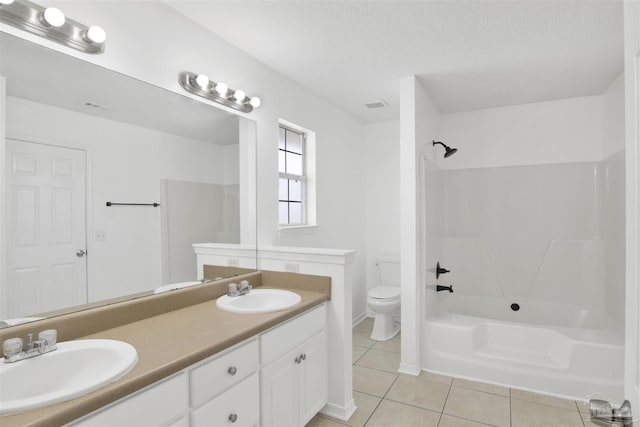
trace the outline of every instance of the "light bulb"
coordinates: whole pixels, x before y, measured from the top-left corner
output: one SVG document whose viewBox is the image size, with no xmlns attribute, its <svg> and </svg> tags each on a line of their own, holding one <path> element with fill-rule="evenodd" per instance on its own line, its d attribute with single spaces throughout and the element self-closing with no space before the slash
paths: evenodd
<svg viewBox="0 0 640 427">
<path fill-rule="evenodd" d="M 45 9 L 42 16 L 45 23 L 53 27 L 58 27 L 62 26 L 65 22 L 66 18 L 62 11 L 57 8 L 51 7 Z"/>
<path fill-rule="evenodd" d="M 203 89 L 207 89 L 209 84 L 209 77 L 203 74 L 199 74 L 195 79 L 196 82 L 199 87 Z"/>
<path fill-rule="evenodd" d="M 104 42 L 106 39 L 106 33 L 104 29 L 99 26 L 92 26 L 87 29 L 85 34 L 88 41 L 99 44 Z"/>
<path fill-rule="evenodd" d="M 8 5 L 13 3 L 15 1 L 13 0 L 0 0 L 0 5 Z"/>
<path fill-rule="evenodd" d="M 260 98 L 256 97 L 252 97 L 249 102 L 252 107 L 257 108 L 261 105 L 261 101 Z"/>
<path fill-rule="evenodd" d="M 240 89 L 239 89 L 235 91 L 233 96 L 234 96 L 236 103 L 243 103 L 241 102 L 245 99 L 246 95 L 244 91 Z"/>
<path fill-rule="evenodd" d="M 226 96 L 228 89 L 228 87 L 226 83 L 220 82 L 215 86 L 215 90 L 219 95 L 223 97 Z"/>
</svg>

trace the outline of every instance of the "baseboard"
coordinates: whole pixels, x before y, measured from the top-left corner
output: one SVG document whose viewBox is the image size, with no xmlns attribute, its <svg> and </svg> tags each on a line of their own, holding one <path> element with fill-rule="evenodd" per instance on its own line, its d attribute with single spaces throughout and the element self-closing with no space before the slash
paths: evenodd
<svg viewBox="0 0 640 427">
<path fill-rule="evenodd" d="M 401 373 L 414 376 L 418 376 L 419 375 L 421 371 L 420 367 L 417 366 L 404 363 L 400 363 L 399 367 L 398 372 Z"/>
<path fill-rule="evenodd" d="M 369 316 L 368 312 L 364 312 L 354 318 L 352 322 L 352 328 L 356 326 L 368 317 L 372 317 L 373 316 Z"/>
<path fill-rule="evenodd" d="M 349 403 L 345 406 L 340 406 L 336 404 L 330 402 L 326 404 L 320 412 L 323 415 L 342 421 L 348 421 L 355 412 L 357 408 L 355 405 L 354 399 L 351 399 Z"/>
</svg>

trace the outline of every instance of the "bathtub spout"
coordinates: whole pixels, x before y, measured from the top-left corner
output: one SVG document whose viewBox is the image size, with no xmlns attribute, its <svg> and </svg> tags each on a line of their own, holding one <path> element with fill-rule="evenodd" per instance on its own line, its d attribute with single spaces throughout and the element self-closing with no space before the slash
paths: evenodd
<svg viewBox="0 0 640 427">
<path fill-rule="evenodd" d="M 444 291 L 448 291 L 449 293 L 453 293 L 453 287 L 452 285 L 446 286 L 441 285 L 437 285 L 436 288 L 437 292 Z"/>
</svg>

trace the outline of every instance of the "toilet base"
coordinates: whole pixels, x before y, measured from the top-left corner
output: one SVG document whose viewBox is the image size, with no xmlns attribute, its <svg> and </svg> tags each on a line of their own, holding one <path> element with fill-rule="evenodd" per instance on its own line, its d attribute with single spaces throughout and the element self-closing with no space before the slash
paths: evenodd
<svg viewBox="0 0 640 427">
<path fill-rule="evenodd" d="M 381 314 L 379 313 L 375 315 L 373 329 L 370 338 L 376 341 L 386 341 L 392 338 L 400 332 L 400 324 L 394 321 L 392 314 Z"/>
</svg>

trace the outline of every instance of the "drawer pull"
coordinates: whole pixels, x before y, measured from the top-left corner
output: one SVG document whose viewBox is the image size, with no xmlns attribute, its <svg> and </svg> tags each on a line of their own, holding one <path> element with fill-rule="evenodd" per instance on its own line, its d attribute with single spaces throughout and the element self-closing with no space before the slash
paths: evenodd
<svg viewBox="0 0 640 427">
<path fill-rule="evenodd" d="M 237 372 L 237 368 L 234 366 L 230 366 L 227 371 L 229 375 L 234 376 Z"/>
<path fill-rule="evenodd" d="M 233 413 L 231 414 L 230 414 L 228 418 L 231 423 L 235 423 L 236 422 L 238 417 L 237 414 Z"/>
</svg>

